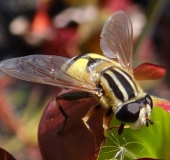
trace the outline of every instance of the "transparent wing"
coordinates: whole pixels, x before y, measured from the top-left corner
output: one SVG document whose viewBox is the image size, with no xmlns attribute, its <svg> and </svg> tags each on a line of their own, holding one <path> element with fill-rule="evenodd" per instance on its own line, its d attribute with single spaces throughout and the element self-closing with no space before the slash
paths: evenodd
<svg viewBox="0 0 170 160">
<path fill-rule="evenodd" d="M 61 68 L 69 59 L 64 57 L 57 56 L 39 55 L 31 55 L 24 57 L 16 58 L 5 60 L 0 63 L 0 68 L 1 70 L 9 75 L 13 76 L 13 77 L 28 81 L 46 84 L 57 86 L 64 88 L 70 88 L 78 90 L 83 90 L 88 92 L 92 92 L 94 93 L 98 89 L 92 81 L 88 81 L 83 78 L 80 73 L 73 73 L 74 75 L 73 77 Z"/>
<path fill-rule="evenodd" d="M 113 14 L 110 17 L 104 25 L 101 35 L 101 37 L 100 46 L 105 56 L 114 60 L 118 62 L 119 63 L 131 73 L 133 73 L 132 66 L 132 52 L 133 48 L 132 43 L 133 34 L 133 30 L 130 18 L 127 16 L 125 12 L 121 11 L 118 11 Z"/>
</svg>

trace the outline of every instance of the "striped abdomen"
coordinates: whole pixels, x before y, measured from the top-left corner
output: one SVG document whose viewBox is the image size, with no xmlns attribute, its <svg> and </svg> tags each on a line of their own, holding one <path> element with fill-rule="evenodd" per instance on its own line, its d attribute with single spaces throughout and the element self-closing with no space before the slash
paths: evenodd
<svg viewBox="0 0 170 160">
<path fill-rule="evenodd" d="M 116 67 L 111 67 L 102 72 L 100 79 L 100 83 L 103 89 L 103 95 L 106 99 L 110 101 L 110 102 L 107 103 L 111 103 L 116 106 L 121 103 L 125 102 L 134 98 L 138 95 L 139 90 L 140 90 L 136 84 L 135 80 L 126 72 Z"/>
</svg>

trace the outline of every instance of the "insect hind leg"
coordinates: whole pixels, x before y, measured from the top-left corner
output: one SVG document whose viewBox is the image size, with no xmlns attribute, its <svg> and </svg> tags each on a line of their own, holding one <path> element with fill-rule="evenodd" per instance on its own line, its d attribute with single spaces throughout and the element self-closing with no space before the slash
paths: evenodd
<svg viewBox="0 0 170 160">
<path fill-rule="evenodd" d="M 82 99 L 92 97 L 92 94 L 87 92 L 81 91 L 77 91 L 79 92 L 72 92 L 64 93 L 60 95 L 59 94 L 56 98 L 56 100 L 64 100 L 73 101 Z"/>
<path fill-rule="evenodd" d="M 76 92 L 72 92 L 64 93 L 60 95 L 59 94 L 56 98 L 56 102 L 59 110 L 65 119 L 64 118 L 64 123 L 62 128 L 58 131 L 57 130 L 57 134 L 61 133 L 64 129 L 67 123 L 69 117 L 63 109 L 59 102 L 59 100 L 63 100 L 72 101 L 78 100 L 91 97 L 93 95 L 87 92 L 82 91 L 78 91 Z"/>
<path fill-rule="evenodd" d="M 58 100 L 56 100 L 57 105 L 58 103 L 58 108 L 61 113 L 65 119 L 64 118 L 64 123 L 62 128 L 58 131 L 57 130 L 57 135 L 63 131 L 65 127 L 69 117 L 65 112 L 61 106 Z"/>
</svg>

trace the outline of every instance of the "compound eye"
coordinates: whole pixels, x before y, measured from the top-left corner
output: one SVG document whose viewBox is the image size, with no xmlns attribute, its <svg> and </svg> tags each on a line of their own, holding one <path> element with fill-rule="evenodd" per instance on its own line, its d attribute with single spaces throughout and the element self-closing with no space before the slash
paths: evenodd
<svg viewBox="0 0 170 160">
<path fill-rule="evenodd" d="M 153 108 L 153 103 L 151 97 L 148 95 L 146 95 L 145 98 L 146 102 L 150 105 L 151 109 Z"/>
<path fill-rule="evenodd" d="M 132 123 L 136 122 L 139 117 L 140 109 L 140 107 L 138 103 L 136 102 L 131 102 L 133 103 L 126 104 L 119 109 L 116 113 L 115 115 L 118 120 L 124 123 Z"/>
</svg>

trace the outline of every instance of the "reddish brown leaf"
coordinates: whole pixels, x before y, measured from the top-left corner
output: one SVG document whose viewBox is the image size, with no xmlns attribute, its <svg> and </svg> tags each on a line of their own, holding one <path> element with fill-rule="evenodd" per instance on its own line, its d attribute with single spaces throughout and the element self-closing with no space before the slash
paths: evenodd
<svg viewBox="0 0 170 160">
<path fill-rule="evenodd" d="M 0 160 L 16 160 L 14 157 L 5 150 L 1 148 L 0 149 Z"/>
<path fill-rule="evenodd" d="M 95 146 L 94 139 L 87 129 L 83 123 L 82 119 L 91 107 L 97 104 L 95 100 L 90 98 L 79 101 L 63 101 L 65 100 L 60 101 L 61 105 L 64 110 L 69 116 L 69 118 L 64 130 L 58 135 L 55 133 L 60 130 L 63 125 L 64 119 L 57 107 L 55 99 L 50 102 L 44 112 L 39 125 L 38 136 L 39 145 L 43 160 L 59 160 L 57 159 L 64 160 L 68 159 L 71 160 L 95 160 L 99 150 L 95 150 Z M 96 134 L 97 138 L 98 146 L 99 147 L 103 139 L 102 117 L 103 115 L 104 109 L 101 109 L 94 115 L 90 119 L 88 123 L 93 130 Z"/>
<path fill-rule="evenodd" d="M 161 78 L 165 75 L 166 71 L 166 69 L 165 68 L 154 64 L 148 63 L 144 63 L 140 65 L 134 69 L 134 75 L 137 80 L 153 80 Z"/>
<path fill-rule="evenodd" d="M 170 113 L 170 102 L 164 99 L 158 98 L 156 97 L 152 97 L 153 101 L 153 105 L 156 106 L 158 106 L 162 108 L 168 112 Z"/>
</svg>

